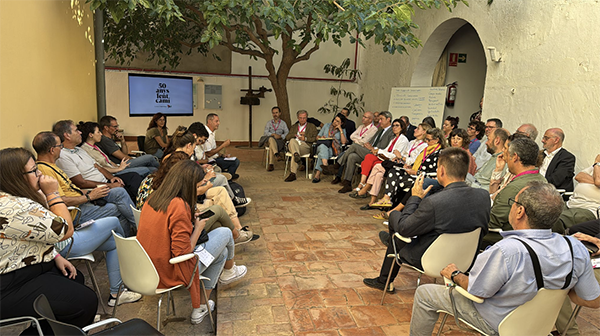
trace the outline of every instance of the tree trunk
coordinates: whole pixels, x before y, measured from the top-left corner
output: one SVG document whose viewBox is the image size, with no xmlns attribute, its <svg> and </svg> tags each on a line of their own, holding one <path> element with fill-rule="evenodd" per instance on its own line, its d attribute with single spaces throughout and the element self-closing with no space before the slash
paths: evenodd
<svg viewBox="0 0 600 336">
<path fill-rule="evenodd" d="M 273 89 L 275 93 L 278 107 L 280 108 L 281 115 L 281 119 L 285 121 L 289 128 L 294 123 L 291 123 L 291 115 L 289 105 L 289 101 L 287 89 L 287 84 L 286 79 L 280 83 L 279 81 L 272 82 Z"/>
</svg>

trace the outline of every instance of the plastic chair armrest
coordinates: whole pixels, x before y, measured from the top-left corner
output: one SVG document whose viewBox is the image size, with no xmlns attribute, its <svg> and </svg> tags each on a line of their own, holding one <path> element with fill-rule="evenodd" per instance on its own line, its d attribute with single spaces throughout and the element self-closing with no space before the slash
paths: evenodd
<svg viewBox="0 0 600 336">
<path fill-rule="evenodd" d="M 103 320 L 93 324 L 87 326 L 82 328 L 83 331 L 87 333 L 88 331 L 102 326 L 111 323 L 122 323 L 119 319 L 115 318 L 108 318 L 110 319 Z"/>
<path fill-rule="evenodd" d="M 408 244 L 409 243 L 411 243 L 412 239 L 408 237 L 405 237 L 399 234 L 400 233 L 395 233 L 396 238 L 397 238 L 402 241 Z"/>
<path fill-rule="evenodd" d="M 484 301 L 485 300 L 472 294 L 468 292 L 468 291 L 461 287 L 456 284 L 449 279 L 444 277 L 444 281 L 446 285 L 447 286 L 452 287 L 459 293 L 466 298 L 476 303 L 483 303 Z"/>
<path fill-rule="evenodd" d="M 488 228 L 489 233 L 490 232 L 494 232 L 498 233 L 502 232 L 502 229 L 498 228 Z"/>
<path fill-rule="evenodd" d="M 130 152 L 134 154 L 138 154 L 142 155 L 147 154 L 143 151 L 135 150 L 133 150 Z"/>
<path fill-rule="evenodd" d="M 175 264 L 183 262 L 195 257 L 195 254 L 191 253 L 183 255 L 177 257 L 171 258 L 169 261 L 170 264 Z"/>
</svg>

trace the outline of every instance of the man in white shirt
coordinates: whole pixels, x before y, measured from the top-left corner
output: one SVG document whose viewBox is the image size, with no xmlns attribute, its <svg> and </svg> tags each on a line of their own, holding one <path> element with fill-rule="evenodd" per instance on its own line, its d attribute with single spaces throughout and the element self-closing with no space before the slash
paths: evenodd
<svg viewBox="0 0 600 336">
<path fill-rule="evenodd" d="M 63 147 L 60 153 L 60 157 L 56 158 L 56 164 L 79 189 L 92 189 L 107 186 L 111 189 L 104 198 L 106 202 L 115 204 L 121 214 L 120 218 L 121 224 L 126 234 L 129 234 L 131 228 L 136 226 L 131 207 L 135 204 L 131 201 L 137 196 L 137 191 L 141 182 L 141 178 L 139 174 L 135 173 L 127 173 L 120 176 L 124 179 L 114 176 L 103 168 L 96 164 L 94 160 L 83 150 L 75 145 L 81 143 L 81 134 L 71 120 L 62 120 L 53 125 L 53 133 L 57 135 L 62 143 Z M 123 179 L 128 180 L 125 183 Z"/>
<path fill-rule="evenodd" d="M 215 134 L 220 125 L 220 120 L 218 115 L 214 113 L 209 113 L 206 118 L 206 124 L 205 126 L 209 134 L 209 136 L 203 147 L 205 154 L 209 161 L 209 162 L 214 160 L 221 169 L 231 174 L 233 180 L 239 178 L 239 175 L 235 173 L 240 164 L 239 159 L 230 157 L 229 154 L 224 155 L 218 152 L 230 145 L 231 141 L 228 139 L 224 141 L 221 145 L 217 146 Z"/>
<path fill-rule="evenodd" d="M 540 174 L 546 177 L 547 181 L 552 184 L 558 189 L 563 189 L 568 192 L 572 192 L 574 188 L 573 180 L 575 163 L 576 159 L 575 156 L 562 147 L 564 139 L 564 132 L 559 128 L 550 128 L 544 134 L 542 140 L 544 151 L 544 158 L 540 170 Z"/>
<path fill-rule="evenodd" d="M 481 139 L 481 143 L 484 144 L 486 143 L 491 133 L 495 131 L 498 128 L 502 128 L 503 124 L 501 120 L 496 118 L 492 118 L 487 120 L 485 130 L 485 135 L 483 139 Z M 491 158 L 491 154 L 487 151 L 487 147 L 480 145 L 476 152 L 472 155 L 476 159 L 477 169 L 479 169 Z"/>
</svg>

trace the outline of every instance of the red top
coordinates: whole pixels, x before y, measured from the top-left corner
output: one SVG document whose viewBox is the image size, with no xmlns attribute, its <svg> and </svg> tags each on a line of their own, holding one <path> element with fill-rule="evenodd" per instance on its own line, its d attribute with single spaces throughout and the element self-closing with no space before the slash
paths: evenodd
<svg viewBox="0 0 600 336">
<path fill-rule="evenodd" d="M 138 240 L 150 257 L 160 277 L 158 288 L 168 288 L 182 284 L 186 287 L 195 267 L 195 258 L 176 264 L 170 264 L 169 259 L 192 252 L 190 241 L 193 228 L 189 206 L 180 198 L 174 198 L 170 203 L 166 213 L 156 211 L 146 202 L 142 209 L 137 236 Z M 194 276 L 193 284 L 189 289 L 193 307 L 200 308 L 200 289 L 199 276 Z"/>
</svg>

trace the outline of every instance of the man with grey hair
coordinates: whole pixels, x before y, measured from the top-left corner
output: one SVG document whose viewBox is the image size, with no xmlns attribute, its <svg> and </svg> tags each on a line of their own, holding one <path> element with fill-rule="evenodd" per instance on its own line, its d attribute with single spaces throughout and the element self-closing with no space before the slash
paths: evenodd
<svg viewBox="0 0 600 336">
<path fill-rule="evenodd" d="M 463 273 L 452 263 L 441 271 L 441 275 L 449 279 L 473 295 L 486 299 L 482 304 L 476 304 L 456 292 L 452 293 L 457 309 L 458 316 L 489 335 L 497 335 L 500 322 L 512 311 L 532 299 L 541 287 L 549 289 L 566 289 L 572 302 L 585 307 L 596 308 L 600 307 L 600 287 L 596 281 L 587 250 L 575 237 L 564 237 L 551 231 L 552 224 L 556 221 L 562 209 L 562 199 L 554 187 L 550 184 L 539 181 L 531 181 L 513 197 L 509 198 L 510 210 L 509 219 L 514 231 L 502 232 L 503 240 L 478 255 L 468 275 Z M 416 288 L 410 330 L 410 336 L 431 335 L 439 315 L 438 310 L 452 311 L 452 304 L 445 285 L 426 284 Z M 533 264 L 534 258 L 539 260 L 538 267 Z"/>
<path fill-rule="evenodd" d="M 307 122 L 308 120 L 308 112 L 305 110 L 298 110 L 297 115 L 298 121 L 290 127 L 290 130 L 285 139 L 289 141 L 288 148 L 293 157 L 292 158 L 290 168 L 290 173 L 284 181 L 289 182 L 296 180 L 296 175 L 299 165 L 301 162 L 301 156 L 304 155 L 309 154 L 311 149 L 312 143 L 315 142 L 318 132 L 315 125 Z"/>
<path fill-rule="evenodd" d="M 548 182 L 552 184 L 559 189 L 563 189 L 568 192 L 572 192 L 574 188 L 573 178 L 576 158 L 575 156 L 562 147 L 565 138 L 564 133 L 560 128 L 549 128 L 544 134 L 542 140 L 544 151 L 542 155 L 544 158 L 540 167 L 540 174 L 544 176 Z"/>
<path fill-rule="evenodd" d="M 534 124 L 527 123 L 522 125 L 517 129 L 515 133 L 517 133 L 522 134 L 527 136 L 533 140 L 536 141 L 538 135 L 538 131 Z"/>
<path fill-rule="evenodd" d="M 509 213 L 511 208 L 508 202 L 509 198 L 514 198 L 521 189 L 531 181 L 539 181 L 546 182 L 545 178 L 540 174 L 536 166 L 539 148 L 537 144 L 530 138 L 523 137 L 514 139 L 510 142 L 506 142 L 501 156 L 506 163 L 509 172 L 515 176 L 512 179 L 503 189 L 499 191 L 494 200 L 494 203 L 491 209 L 489 226 L 490 232 L 483 238 L 482 247 L 494 244 L 503 238 L 497 231 L 500 229 L 504 231 L 512 230 L 509 220 Z"/>
<path fill-rule="evenodd" d="M 386 148 L 394 136 L 391 125 L 392 123 L 392 115 L 389 111 L 384 111 L 379 113 L 379 130 L 374 135 L 371 141 L 362 145 L 356 144 L 352 144 L 348 149 L 341 157 L 338 161 L 341 166 L 340 169 L 343 169 L 344 173 L 342 183 L 342 188 L 337 192 L 344 193 L 352 191 L 351 182 L 355 169 L 355 165 L 362 162 L 367 154 L 371 152 L 375 148 Z"/>
</svg>

